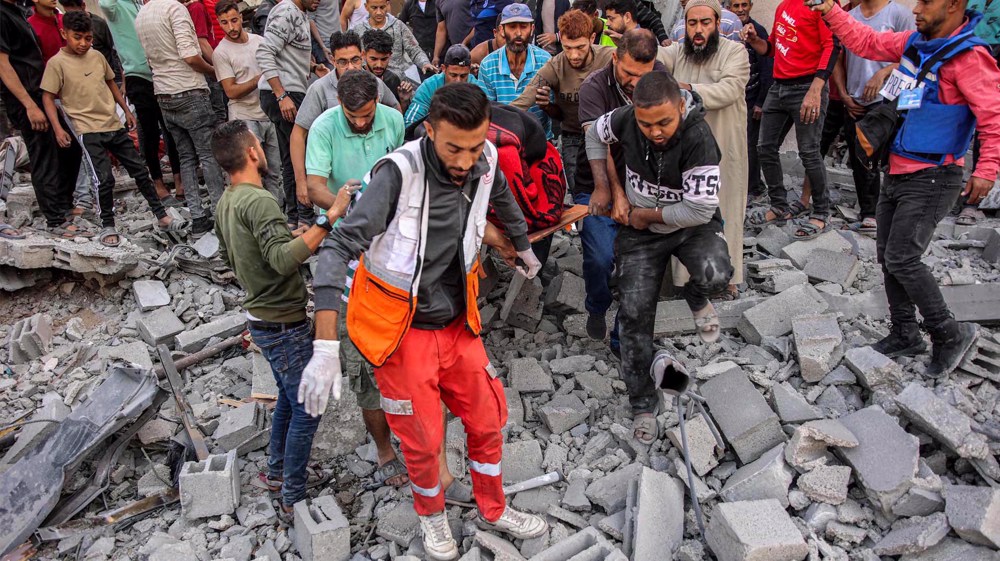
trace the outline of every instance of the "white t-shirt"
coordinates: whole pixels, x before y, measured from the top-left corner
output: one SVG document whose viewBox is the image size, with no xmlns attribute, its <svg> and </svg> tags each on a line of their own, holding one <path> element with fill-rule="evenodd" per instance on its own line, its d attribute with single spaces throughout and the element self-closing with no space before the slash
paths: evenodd
<svg viewBox="0 0 1000 561">
<path fill-rule="evenodd" d="M 248 32 L 248 40 L 244 43 L 237 43 L 232 41 L 227 37 L 220 42 L 214 51 L 213 60 L 217 78 L 220 82 L 228 78 L 235 78 L 236 84 L 242 84 L 255 79 L 261 72 L 256 57 L 257 48 L 264 39 L 260 36 Z M 268 120 L 260 105 L 258 90 L 256 88 L 242 98 L 229 100 L 229 120 L 241 120 L 264 121 Z"/>
</svg>

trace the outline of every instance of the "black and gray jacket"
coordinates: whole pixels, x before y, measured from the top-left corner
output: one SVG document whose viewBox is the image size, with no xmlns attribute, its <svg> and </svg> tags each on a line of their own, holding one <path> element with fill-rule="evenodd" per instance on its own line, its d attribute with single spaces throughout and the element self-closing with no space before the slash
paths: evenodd
<svg viewBox="0 0 1000 561">
<path fill-rule="evenodd" d="M 710 221 L 718 209 L 720 184 L 720 151 L 708 124 L 704 121 L 705 110 L 697 93 L 681 90 L 685 103 L 683 122 L 665 148 L 657 148 L 643 134 L 636 123 L 634 106 L 621 107 L 598 118 L 586 134 L 587 152 L 589 160 L 607 160 L 607 146 L 619 145 L 621 157 L 615 161 L 619 179 L 632 205 L 641 208 L 662 208 L 664 223 L 651 225 L 650 231 L 667 234 L 681 229 L 704 224 Z"/>
</svg>

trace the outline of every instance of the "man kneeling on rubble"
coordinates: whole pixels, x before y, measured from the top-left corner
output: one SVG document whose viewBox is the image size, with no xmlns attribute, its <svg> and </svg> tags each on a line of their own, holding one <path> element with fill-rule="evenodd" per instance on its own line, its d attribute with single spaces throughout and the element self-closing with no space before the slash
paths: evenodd
<svg viewBox="0 0 1000 561">
<path fill-rule="evenodd" d="M 376 163 L 365 182 L 364 194 L 322 247 L 315 284 L 317 333 L 312 359 L 303 374 L 299 398 L 313 416 L 324 411 L 331 391 L 337 400 L 342 380 L 336 324 L 349 261 L 362 257 L 353 278 L 347 310 L 348 332 L 360 351 L 373 365 L 389 427 L 400 438 L 427 555 L 434 560 L 457 559 L 459 551 L 449 526 L 439 474 L 438 458 L 444 429 L 440 401 L 464 421 L 469 461 L 480 526 L 526 540 L 544 534 L 548 526 L 540 517 L 515 511 L 506 505 L 501 476 L 502 428 L 507 416 L 504 392 L 478 335 L 481 327 L 477 305 L 479 264 L 478 253 L 483 240 L 488 206 L 493 207 L 517 250 L 518 269 L 531 279 L 541 266 L 528 244 L 526 223 L 497 165 L 497 149 L 486 140 L 491 108 L 484 93 L 472 83 L 443 85 L 432 97 L 424 139 L 409 142 Z"/>
<path fill-rule="evenodd" d="M 620 303 L 620 332 L 623 372 L 634 416 L 635 438 L 648 445 L 659 436 L 655 413 L 657 394 L 649 373 L 653 355 L 654 312 L 670 256 L 676 256 L 692 275 L 683 292 L 694 317 L 699 336 L 706 342 L 714 342 L 720 335 L 718 317 L 707 297 L 725 289 L 733 273 L 718 205 L 720 150 L 704 117 L 705 111 L 697 94 L 681 90 L 676 80 L 666 72 L 652 71 L 637 81 L 630 106 L 621 107 L 598 118 L 586 134 L 587 152 L 595 182 L 595 194 L 611 189 L 614 217 L 625 226 L 617 234 L 615 277 Z M 607 161 L 610 145 L 620 145 L 620 158 L 613 161 L 617 175 L 608 176 Z"/>
<path fill-rule="evenodd" d="M 302 373 L 312 355 L 312 329 L 306 314 L 308 295 L 298 268 L 319 246 L 331 228 L 331 222 L 344 214 L 346 204 L 338 205 L 327 214 L 317 217 L 315 223 L 298 238 L 293 238 L 286 225 L 284 215 L 275 197 L 262 187 L 262 175 L 281 171 L 270 171 L 260 141 L 241 119 L 221 124 L 213 133 L 212 148 L 215 159 L 231 178 L 231 184 L 222 195 L 216 210 L 215 231 L 220 241 L 220 255 L 234 272 L 246 295 L 243 306 L 246 311 L 253 340 L 270 364 L 278 387 L 278 397 L 272 417 L 267 482 L 272 491 L 281 491 L 283 514 L 287 517 L 295 503 L 305 498 L 308 480 L 307 469 L 313 438 L 319 423 L 319 417 L 309 415 L 297 400 Z"/>
</svg>

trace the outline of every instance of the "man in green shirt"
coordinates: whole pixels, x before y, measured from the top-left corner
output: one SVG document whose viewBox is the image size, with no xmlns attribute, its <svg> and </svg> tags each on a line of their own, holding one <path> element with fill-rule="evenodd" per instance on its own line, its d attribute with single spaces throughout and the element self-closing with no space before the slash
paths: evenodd
<svg viewBox="0 0 1000 561">
<path fill-rule="evenodd" d="M 268 163 L 260 143 L 243 120 L 224 122 L 212 134 L 212 150 L 217 163 L 231 176 L 231 184 L 222 195 L 215 212 L 215 231 L 220 241 L 220 252 L 223 259 L 233 270 L 246 295 L 243 305 L 246 311 L 251 335 L 270 365 L 278 387 L 278 397 L 272 418 L 267 475 L 264 480 L 273 491 L 281 491 L 283 512 L 287 516 L 295 503 L 305 498 L 308 462 L 313 440 L 320 418 L 308 415 L 298 399 L 302 371 L 313 354 L 312 326 L 306 315 L 307 290 L 299 271 L 300 265 L 315 251 L 332 228 L 331 221 L 343 214 L 344 205 L 335 207 L 329 216 L 322 216 L 298 238 L 293 238 L 286 225 L 286 219 L 274 196 L 262 187 L 262 176 L 268 173 Z M 335 398 L 339 397 L 340 383 L 337 379 L 333 391 Z"/>
</svg>

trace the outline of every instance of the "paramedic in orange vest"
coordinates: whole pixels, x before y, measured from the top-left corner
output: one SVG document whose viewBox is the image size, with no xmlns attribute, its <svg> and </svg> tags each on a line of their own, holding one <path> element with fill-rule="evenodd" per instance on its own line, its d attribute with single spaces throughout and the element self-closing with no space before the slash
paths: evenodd
<svg viewBox="0 0 1000 561">
<path fill-rule="evenodd" d="M 313 356 L 303 374 L 298 399 L 312 416 L 324 412 L 330 392 L 339 399 L 341 380 L 336 323 L 349 262 L 361 258 L 351 286 L 347 315 L 348 332 L 362 354 L 374 365 L 382 406 L 393 432 L 400 438 L 427 554 L 434 560 L 458 559 L 458 548 L 449 528 L 439 476 L 438 456 L 444 430 L 440 401 L 464 422 L 479 526 L 523 539 L 538 537 L 548 529 L 543 519 L 506 507 L 501 474 L 502 434 L 507 415 L 504 391 L 479 336 L 481 325 L 477 304 L 479 253 L 487 223 L 487 209 L 493 206 L 516 250 L 517 271 L 532 279 L 541 267 L 530 248 L 523 216 L 497 164 L 497 148 L 486 140 L 492 111 L 486 97 L 475 84 L 461 83 L 442 86 L 431 99 L 425 138 L 409 142 L 376 163 L 364 181 L 363 196 L 321 247 L 315 289 L 317 331 Z"/>
</svg>

